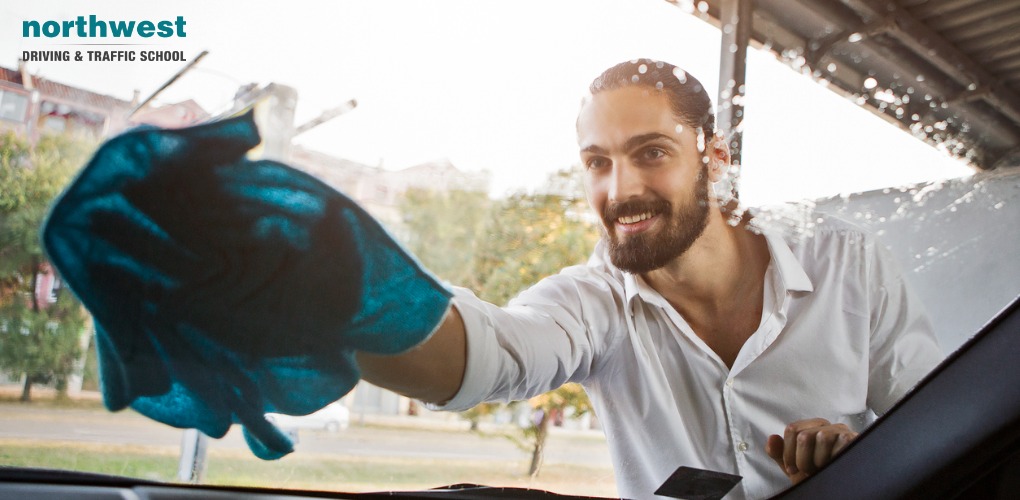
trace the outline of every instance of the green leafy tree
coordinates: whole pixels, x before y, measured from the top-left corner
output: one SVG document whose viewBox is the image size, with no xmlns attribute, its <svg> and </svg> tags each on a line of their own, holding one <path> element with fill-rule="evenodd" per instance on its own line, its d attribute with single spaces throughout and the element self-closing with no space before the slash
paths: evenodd
<svg viewBox="0 0 1020 500">
<path fill-rule="evenodd" d="M 409 251 L 419 259 L 425 267 L 442 279 L 455 284 L 473 288 L 480 285 L 475 267 L 474 257 L 482 240 L 489 212 L 493 203 L 485 193 L 459 190 L 439 191 L 417 188 L 412 188 L 405 193 L 400 207 L 405 231 L 399 231 Z"/>
<path fill-rule="evenodd" d="M 489 237 L 484 240 L 477 256 L 477 268 L 483 281 L 478 293 L 480 298 L 498 304 L 504 304 L 525 289 L 544 278 L 557 273 L 565 267 L 584 263 L 589 258 L 598 236 L 597 230 L 585 216 L 589 210 L 584 198 L 577 171 L 564 170 L 552 174 L 548 180 L 545 193 L 533 194 L 520 193 L 507 198 L 492 214 L 489 226 Z M 568 414 L 578 418 L 592 409 L 587 396 L 579 385 L 569 384 L 529 400 L 534 417 L 522 431 L 522 440 L 511 438 L 532 455 L 527 474 L 533 477 L 540 473 L 550 423 L 556 418 Z"/>
<path fill-rule="evenodd" d="M 525 289 L 543 278 L 558 273 L 563 267 L 584 263 L 590 255 L 598 236 L 596 229 L 583 217 L 588 210 L 577 181 L 577 174 L 569 169 L 550 175 L 547 193 L 534 194 L 520 193 L 508 197 L 492 212 L 486 230 L 487 236 L 482 242 L 476 257 L 476 269 L 483 284 L 476 289 L 480 298 L 496 304 L 504 304 Z"/>
<path fill-rule="evenodd" d="M 79 302 L 69 293 L 62 291 L 53 305 L 43 300 L 35 292 L 39 273 L 48 267 L 40 241 L 40 228 L 50 205 L 95 148 L 93 143 L 67 135 L 44 136 L 33 146 L 13 132 L 0 133 L 0 369 L 13 376 L 26 376 L 21 399 L 29 402 L 33 383 L 54 382 L 61 395 L 66 395 L 66 382 L 81 354 L 81 338 L 86 316 Z"/>
<path fill-rule="evenodd" d="M 482 299 L 498 304 L 506 304 L 511 298 L 543 278 L 559 272 L 564 267 L 586 262 L 598 237 L 596 229 L 584 216 L 588 211 L 576 171 L 565 170 L 552 174 L 543 193 L 518 193 L 488 207 L 468 194 L 455 192 L 447 195 L 422 191 L 409 191 L 403 211 L 410 242 L 408 246 L 426 266 L 448 281 L 473 289 Z M 558 416 L 569 414 L 577 418 L 590 410 L 590 402 L 580 385 L 569 384 L 529 401 L 536 418 L 518 435 L 504 435 L 523 449 L 531 453 L 530 476 L 539 474 L 550 423 Z M 462 413 L 477 432 L 479 420 L 500 410 L 504 405 L 485 403 Z"/>
</svg>

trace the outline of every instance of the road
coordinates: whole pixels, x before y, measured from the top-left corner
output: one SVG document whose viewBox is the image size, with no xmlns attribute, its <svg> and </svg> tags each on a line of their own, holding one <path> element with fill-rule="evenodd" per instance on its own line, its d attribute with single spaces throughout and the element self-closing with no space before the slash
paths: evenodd
<svg viewBox="0 0 1020 500">
<path fill-rule="evenodd" d="M 336 433 L 301 430 L 296 448 L 296 454 L 315 453 L 373 457 L 448 459 L 473 461 L 488 460 L 494 461 L 525 460 L 530 456 L 505 438 L 492 436 L 488 437 L 467 431 L 467 422 L 437 421 L 407 417 L 364 417 L 364 422 L 356 415 L 350 428 Z M 63 409 L 9 403 L 0 405 L 0 440 L 25 440 L 86 442 L 154 447 L 179 447 L 183 431 L 150 420 L 130 410 L 114 413 L 99 409 Z M 553 429 L 547 444 L 545 462 L 611 468 L 605 440 L 598 432 Z M 210 441 L 210 449 L 243 450 L 247 448 L 239 428 L 235 426 L 222 439 Z"/>
</svg>

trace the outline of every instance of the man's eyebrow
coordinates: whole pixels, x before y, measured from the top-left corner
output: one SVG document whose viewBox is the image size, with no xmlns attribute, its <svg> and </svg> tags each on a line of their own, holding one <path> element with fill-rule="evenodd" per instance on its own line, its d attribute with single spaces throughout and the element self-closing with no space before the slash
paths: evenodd
<svg viewBox="0 0 1020 500">
<path fill-rule="evenodd" d="M 624 149 L 628 151 L 642 144 L 656 140 L 665 140 L 679 147 L 679 143 L 674 138 L 662 133 L 654 132 L 631 137 L 624 144 Z"/>
<path fill-rule="evenodd" d="M 657 132 L 653 132 L 630 137 L 624 144 L 624 150 L 630 150 L 642 144 L 656 140 L 665 140 L 679 147 L 679 142 L 669 135 Z M 602 154 L 606 154 L 606 150 L 600 146 L 592 144 L 584 147 L 580 151 L 581 153 Z"/>
</svg>

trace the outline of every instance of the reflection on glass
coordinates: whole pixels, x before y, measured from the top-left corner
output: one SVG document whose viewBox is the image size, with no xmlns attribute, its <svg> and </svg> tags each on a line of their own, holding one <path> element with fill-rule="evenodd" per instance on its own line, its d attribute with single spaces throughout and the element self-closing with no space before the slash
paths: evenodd
<svg viewBox="0 0 1020 500">
<path fill-rule="evenodd" d="M 501 19 L 466 7 L 440 14 L 401 5 L 414 19 L 471 18 L 471 25 L 392 26 L 393 17 L 368 6 L 327 17 L 309 7 L 277 14 L 314 38 L 286 56 L 276 55 L 288 35 L 250 50 L 258 59 L 232 52 L 229 46 L 262 43 L 230 30 L 239 40 L 213 42 L 211 57 L 170 90 L 147 118 L 160 125 L 184 126 L 233 107 L 234 99 L 271 82 L 285 82 L 297 90 L 298 101 L 286 103 L 295 127 L 356 96 L 359 109 L 309 129 L 289 142 L 267 141 L 265 147 L 359 201 L 434 273 L 453 284 L 469 287 L 490 303 L 503 304 L 541 278 L 588 259 L 599 236 L 597 219 L 587 205 L 574 141 L 577 101 L 589 78 L 609 65 L 637 54 L 662 54 L 660 47 L 718 47 L 718 33 L 690 16 L 708 10 L 707 2 L 677 2 L 681 8 L 641 4 L 597 16 L 578 3 L 569 11 Z M 618 492 L 601 423 L 576 385 L 516 405 L 486 404 L 459 415 L 429 411 L 408 399 L 364 383 L 338 403 L 348 411 L 348 425 L 337 430 L 293 426 L 298 452 L 274 463 L 253 459 L 236 430 L 208 444 L 203 468 L 181 476 L 182 432 L 127 412 L 108 414 L 95 398 L 98 378 L 88 321 L 68 312 L 73 299 L 31 244 L 15 252 L 5 238 L 0 256 L 0 363 L 2 370 L 0 464 L 101 472 L 165 481 L 189 477 L 204 483 L 352 491 L 420 489 L 462 482 L 542 488 L 564 493 L 615 496 Z M 869 229 L 887 246 L 930 317 L 944 353 L 952 352 L 1017 293 L 1018 267 L 1004 263 L 1018 243 L 1015 228 L 1020 175 L 1008 168 L 957 179 L 969 170 L 936 163 L 931 148 L 882 123 L 843 110 L 868 101 L 864 94 L 820 101 L 804 88 L 815 83 L 751 54 L 740 200 L 764 223 L 810 231 L 818 213 L 832 215 Z M 38 115 L 25 112 L 33 106 L 28 94 L 0 91 L 0 119 L 6 124 L 29 119 L 35 131 L 109 133 L 130 123 L 98 116 L 94 105 L 74 113 L 74 106 L 41 96 Z M 55 141 L 54 177 L 26 182 L 18 174 L 44 150 L 4 138 L 4 152 L 18 150 L 24 159 L 4 154 L 0 182 L 55 186 L 68 178 L 94 144 Z M 933 101 L 929 93 L 883 88 L 883 81 L 862 77 L 862 90 L 915 122 L 914 133 L 938 133 L 944 122 L 923 122 L 908 104 Z M 54 190 L 22 201 L 3 185 L 0 193 L 0 226 L 25 214 L 40 217 Z M 715 89 L 714 49 L 703 63 L 696 51 L 678 49 L 661 56 L 684 65 Z M 130 90 L 113 90 L 109 75 L 96 84 L 74 75 L 50 80 L 121 97 L 106 106 L 119 112 L 131 109 Z M 530 22 L 547 23 L 550 35 L 525 48 L 518 29 Z M 29 360 L 32 340 L 61 338 L 59 350 Z M 311 75 L 288 65 L 284 73 L 244 73 L 239 68 L 292 64 L 315 69 Z M 249 12 L 210 13 L 264 21 L 269 6 Z M 46 311 L 46 320 L 32 323 L 10 311 Z M 609 28 L 629 30 L 610 43 L 594 39 Z M 847 413 L 847 422 L 858 428 L 871 422 L 870 415 Z M 313 18 L 329 18 L 345 24 L 340 28 L 318 26 Z M 201 8 L 189 4 L 189 22 L 198 27 Z M 806 54 L 790 52 L 788 60 L 806 69 Z M 147 92 L 162 83 L 137 80 L 130 84 Z M 710 33 L 695 41 L 674 33 Z M 860 44 L 866 36 L 852 32 L 847 40 Z M 823 66 L 830 73 L 844 70 L 842 63 Z M 241 64 L 216 66 L 216 56 Z M 441 34 L 471 32 L 449 39 Z M 167 77 L 176 67 L 159 68 Z M 883 142 L 897 136 L 905 143 Z"/>
</svg>

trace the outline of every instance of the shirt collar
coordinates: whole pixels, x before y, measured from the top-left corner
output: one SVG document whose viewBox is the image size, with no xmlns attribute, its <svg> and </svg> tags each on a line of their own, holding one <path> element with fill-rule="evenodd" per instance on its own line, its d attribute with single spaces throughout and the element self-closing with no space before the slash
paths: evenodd
<svg viewBox="0 0 1020 500">
<path fill-rule="evenodd" d="M 766 239 L 772 259 L 786 292 L 796 291 L 813 292 L 813 284 L 796 256 L 792 251 L 784 238 L 778 233 L 764 229 L 762 232 Z"/>
<path fill-rule="evenodd" d="M 800 262 L 780 233 L 772 230 L 762 229 L 762 233 L 767 242 L 771 260 L 779 280 L 777 289 L 789 292 L 813 292 L 813 285 L 811 281 Z M 647 302 L 665 307 L 669 306 L 665 299 L 639 276 L 621 271 L 610 263 L 604 242 L 600 240 L 597 244 L 592 256 L 589 261 L 589 265 L 603 265 L 623 279 L 626 302 L 633 308 L 633 299 L 639 295 Z"/>
</svg>

